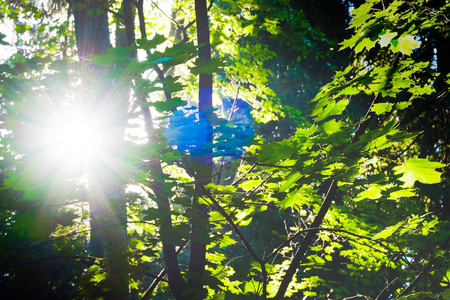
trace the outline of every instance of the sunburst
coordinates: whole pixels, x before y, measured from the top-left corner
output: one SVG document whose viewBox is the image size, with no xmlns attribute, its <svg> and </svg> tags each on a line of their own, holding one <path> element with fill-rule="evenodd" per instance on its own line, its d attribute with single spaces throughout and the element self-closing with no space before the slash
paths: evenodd
<svg viewBox="0 0 450 300">
<path fill-rule="evenodd" d="M 60 165 L 60 167 L 69 170 L 88 168 L 101 158 L 102 152 L 102 143 L 105 132 L 102 132 L 99 120 L 86 114 L 79 110 L 72 109 L 61 112 L 57 115 L 51 116 L 45 124 L 41 133 L 42 134 L 43 154 L 46 158 Z"/>
</svg>

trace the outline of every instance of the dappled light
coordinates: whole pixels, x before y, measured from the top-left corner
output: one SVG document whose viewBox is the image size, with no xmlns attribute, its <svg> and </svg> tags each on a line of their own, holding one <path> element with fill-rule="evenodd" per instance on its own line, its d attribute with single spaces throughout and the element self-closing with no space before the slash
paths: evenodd
<svg viewBox="0 0 450 300">
<path fill-rule="evenodd" d="M 205 0 L 183 1 L 82 0 L 58 1 L 50 8 L 41 1 L 4 1 L 0 2 L 0 16 L 8 30 L 0 32 L 0 297 L 5 299 L 210 300 L 215 299 L 264 300 L 305 299 L 318 300 L 351 299 L 450 299 L 450 214 L 450 118 L 449 1 L 383 1 Z"/>
</svg>

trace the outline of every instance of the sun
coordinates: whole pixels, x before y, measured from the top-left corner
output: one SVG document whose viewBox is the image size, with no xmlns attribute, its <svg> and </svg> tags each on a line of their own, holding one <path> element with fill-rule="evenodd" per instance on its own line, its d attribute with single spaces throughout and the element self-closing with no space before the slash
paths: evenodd
<svg viewBox="0 0 450 300">
<path fill-rule="evenodd" d="M 33 165 L 38 166 L 43 172 L 45 169 L 47 174 L 60 175 L 66 178 L 80 176 L 91 173 L 108 159 L 108 152 L 106 143 L 109 133 L 105 125 L 104 116 L 82 108 L 71 106 L 56 106 L 51 109 L 42 110 L 35 114 L 36 125 L 28 127 L 26 136 L 29 151 L 31 148 L 32 158 L 35 163 Z"/>
<path fill-rule="evenodd" d="M 99 125 L 99 121 L 77 110 L 69 110 L 57 115 L 52 116 L 47 123 L 43 132 L 42 142 L 45 146 L 44 150 L 46 156 L 56 162 L 60 163 L 64 167 L 71 169 L 80 168 L 84 166 L 89 166 L 94 164 L 96 160 L 100 159 L 102 143 L 102 132 Z"/>
<path fill-rule="evenodd" d="M 53 182 L 76 180 L 87 175 L 99 182 L 105 182 L 117 175 L 128 171 L 134 161 L 128 151 L 128 140 L 126 140 L 126 130 L 128 122 L 127 105 L 120 102 L 122 98 L 106 94 L 102 97 L 91 97 L 91 93 L 69 91 L 63 94 L 51 93 L 50 91 L 30 97 L 22 106 L 16 108 L 17 113 L 11 122 L 12 135 L 15 141 L 14 150 L 25 168 L 23 172 L 30 173 L 30 176 Z"/>
</svg>

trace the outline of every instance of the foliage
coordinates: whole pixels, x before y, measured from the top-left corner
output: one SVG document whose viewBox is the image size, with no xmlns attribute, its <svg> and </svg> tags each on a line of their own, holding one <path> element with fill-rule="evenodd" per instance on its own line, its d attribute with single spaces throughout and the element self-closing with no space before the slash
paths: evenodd
<svg viewBox="0 0 450 300">
<path fill-rule="evenodd" d="M 156 3 L 144 8 L 149 13 L 137 27 L 142 37 L 127 45 L 117 45 L 100 54 L 76 58 L 73 19 L 26 2 L 4 2 L 0 7 L 5 20 L 21 19 L 15 25 L 15 52 L 0 65 L 0 170 L 0 222 L 1 291 L 20 298 L 55 299 L 95 299 L 114 294 L 113 276 L 117 273 L 126 274 L 130 299 L 188 299 L 312 298 L 317 299 L 446 299 L 449 295 L 449 217 L 431 205 L 426 189 L 446 180 L 448 144 L 430 154 L 420 150 L 424 134 L 406 120 L 419 101 L 448 102 L 449 78 L 439 59 L 430 64 L 420 52 L 434 45 L 426 38 L 433 34 L 448 37 L 449 2 L 367 0 L 351 12 L 350 36 L 341 42 L 343 56 L 320 50 L 337 46 L 323 20 L 312 28 L 307 4 L 299 8 L 294 2 L 226 0 L 209 6 L 212 60 L 197 58 L 202 45 L 195 45 L 195 4 L 183 1 L 176 3 L 171 22 L 176 26 L 173 35 L 158 31 L 158 21 L 169 17 Z M 79 112 L 77 118 L 90 125 L 79 140 L 56 155 L 63 138 L 55 142 L 46 136 L 56 118 L 69 112 Z M 198 86 L 198 74 L 214 74 L 214 105 L 201 112 L 197 109 L 201 90 Z M 203 244 L 206 251 L 204 272 L 195 273 L 192 260 L 194 245 Z M 337 70 L 326 85 L 327 75 L 308 74 L 308 66 L 320 65 L 329 59 L 334 63 L 323 71 Z M 286 98 L 302 89 L 309 96 L 319 85 L 323 85 L 311 101 L 312 108 L 308 117 L 303 97 Z M 125 243 L 125 264 L 113 249 L 113 242 Z M 123 7 L 109 26 L 122 22 L 127 29 Z M 143 1 L 136 1 L 132 13 L 143 17 Z M 90 143 L 72 155 L 70 149 L 78 146 L 88 135 Z M 91 16 L 106 14 L 100 6 L 87 13 Z M 106 240 L 100 253 L 94 249 L 98 238 Z M 120 237 L 122 223 L 126 223 L 126 238 Z M 110 11 L 117 10 L 118 3 L 108 3 Z M 71 6 L 59 8 L 64 12 L 78 9 Z M 1 34 L 0 47 L 9 42 Z M 352 61 L 344 57 L 353 49 Z M 282 92 L 293 81 L 297 86 Z"/>
</svg>

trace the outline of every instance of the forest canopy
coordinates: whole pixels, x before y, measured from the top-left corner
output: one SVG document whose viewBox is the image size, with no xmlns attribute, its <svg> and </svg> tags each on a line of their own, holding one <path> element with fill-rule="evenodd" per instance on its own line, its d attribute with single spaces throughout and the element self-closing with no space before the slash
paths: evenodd
<svg viewBox="0 0 450 300">
<path fill-rule="evenodd" d="M 0 294 L 6 299 L 384 299 L 450 299 L 450 58 L 450 0 L 358 0 L 350 1 L 304 0 L 170 0 L 47 0 L 1 1 L 0 7 Z"/>
</svg>

